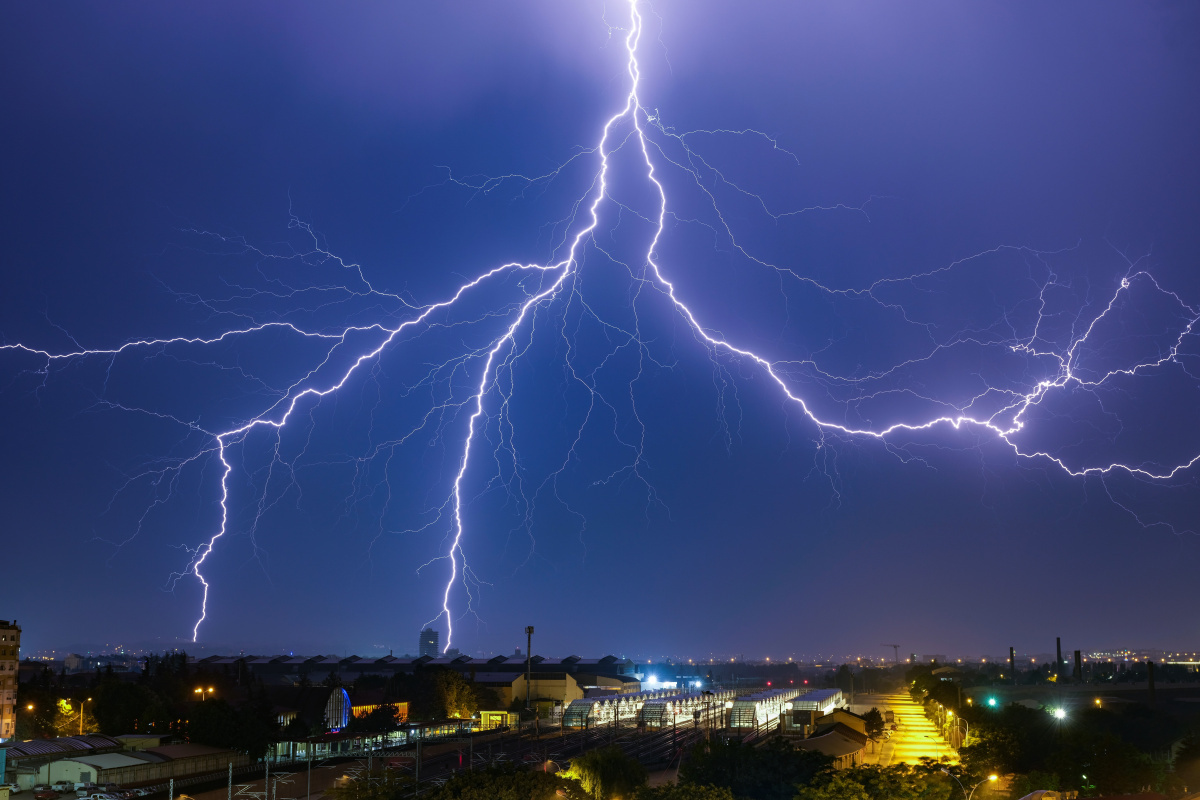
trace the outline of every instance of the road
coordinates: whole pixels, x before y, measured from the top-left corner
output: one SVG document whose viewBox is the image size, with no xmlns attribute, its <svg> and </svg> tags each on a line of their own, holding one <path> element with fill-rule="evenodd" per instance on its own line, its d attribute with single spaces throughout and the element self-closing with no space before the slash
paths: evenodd
<svg viewBox="0 0 1200 800">
<path fill-rule="evenodd" d="M 906 693 L 902 694 L 868 695 L 856 694 L 850 710 L 862 714 L 874 707 L 884 714 L 889 710 L 893 710 L 898 728 L 882 745 L 875 745 L 874 752 L 865 753 L 864 763 L 885 766 L 898 763 L 918 763 L 921 757 L 939 758 L 946 756 L 957 763 L 957 753 L 942 740 L 933 722 L 925 718 L 922 706 L 913 702 Z"/>
</svg>

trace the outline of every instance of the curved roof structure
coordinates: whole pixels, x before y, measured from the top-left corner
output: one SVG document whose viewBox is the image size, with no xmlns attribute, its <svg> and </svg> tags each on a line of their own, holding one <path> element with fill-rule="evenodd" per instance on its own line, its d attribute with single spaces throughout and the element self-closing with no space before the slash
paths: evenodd
<svg viewBox="0 0 1200 800">
<path fill-rule="evenodd" d="M 121 742 L 101 733 L 52 739 L 41 739 L 18 742 L 5 745 L 9 758 L 48 756 L 59 754 L 115 749 L 121 749 Z"/>
</svg>

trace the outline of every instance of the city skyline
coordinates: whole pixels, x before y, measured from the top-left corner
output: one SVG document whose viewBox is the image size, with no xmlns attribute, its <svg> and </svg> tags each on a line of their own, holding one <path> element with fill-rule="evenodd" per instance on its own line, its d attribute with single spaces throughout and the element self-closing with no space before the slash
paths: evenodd
<svg viewBox="0 0 1200 800">
<path fill-rule="evenodd" d="M 187 7 L 138 14 L 94 7 L 68 20 L 36 9 L 8 9 L 6 92 L 14 101 L 14 180 L 5 195 L 10 264 L 0 285 L 0 410 L 14 421 L 1 476 L 16 603 L 5 598 L 35 648 L 54 639 L 259 642 L 264 625 L 281 641 L 411 647 L 414 632 L 432 624 L 443 648 L 502 653 L 533 623 L 535 652 L 681 651 L 719 640 L 733 653 L 804 647 L 846 652 L 866 642 L 912 642 L 919 653 L 948 640 L 975 654 L 1063 635 L 1104 646 L 1194 643 L 1192 576 L 1197 564 L 1197 350 L 1200 156 L 1195 11 L 1112 3 L 1055 7 L 923 5 L 909 16 L 882 7 L 690 11 L 683 5 L 562 8 L 534 1 L 460 23 L 444 10 L 305 10 L 282 21 L 279 8 Z"/>
</svg>

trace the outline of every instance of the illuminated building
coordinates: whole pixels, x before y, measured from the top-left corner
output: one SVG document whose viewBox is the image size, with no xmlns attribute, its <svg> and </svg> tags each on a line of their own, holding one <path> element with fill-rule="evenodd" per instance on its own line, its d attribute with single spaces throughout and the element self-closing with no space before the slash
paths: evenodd
<svg viewBox="0 0 1200 800">
<path fill-rule="evenodd" d="M 538 671 L 531 673 L 529 692 L 531 704 L 538 707 L 542 716 L 558 713 L 569 704 L 584 697 L 584 691 L 577 683 L 574 676 L 564 672 L 552 672 Z M 526 696 L 525 674 L 510 672 L 483 672 L 474 674 L 474 681 L 478 684 L 495 690 L 499 699 L 500 710 L 505 709 L 516 703 L 524 704 Z M 560 707 L 560 711 L 554 712 L 554 706 Z"/>
<path fill-rule="evenodd" d="M 20 634 L 21 630 L 14 619 L 11 624 L 6 620 L 0 620 L 0 741 L 8 740 L 15 735 L 17 693 Z"/>
</svg>

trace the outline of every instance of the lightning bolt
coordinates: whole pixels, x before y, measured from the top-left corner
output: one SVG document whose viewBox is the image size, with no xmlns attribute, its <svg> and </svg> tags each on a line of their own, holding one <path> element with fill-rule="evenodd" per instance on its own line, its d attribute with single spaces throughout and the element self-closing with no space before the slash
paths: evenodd
<svg viewBox="0 0 1200 800">
<path fill-rule="evenodd" d="M 388 352 L 403 349 L 411 335 L 505 318 L 498 334 L 429 370 L 427 383 L 449 382 L 479 367 L 464 399 L 450 391 L 403 437 L 375 446 L 374 455 L 402 446 L 411 436 L 460 409 L 467 415 L 448 494 L 424 530 L 450 517 L 443 551 L 420 569 L 445 560 L 448 573 L 436 617 L 447 624 L 446 649 L 454 640 L 453 592 L 462 585 L 471 611 L 472 586 L 481 583 L 466 560 L 468 474 L 490 421 L 498 425 L 497 453 L 518 461 L 508 411 L 513 398 L 512 366 L 531 348 L 540 311 L 560 302 L 599 323 L 615 345 L 599 368 L 576 369 L 563 313 L 567 370 L 590 397 L 587 413 L 563 463 L 544 482 L 527 506 L 527 516 L 545 486 L 553 492 L 598 407 L 617 417 L 617 408 L 597 387 L 596 373 L 622 348 L 637 352 L 638 370 L 629 387 L 628 404 L 640 435 L 630 441 L 613 426 L 612 436 L 631 454 L 630 463 L 598 483 L 630 475 L 650 486 L 643 473 L 645 430 L 634 399 L 634 387 L 650 354 L 636 309 L 643 292 L 658 292 L 711 359 L 719 394 L 737 389 L 724 364 L 736 362 L 767 377 L 786 405 L 798 409 L 815 429 L 819 449 L 828 445 L 827 438 L 877 440 L 894 452 L 893 440 L 942 428 L 971 429 L 1007 447 L 1020 460 L 1052 467 L 1076 478 L 1125 474 L 1139 480 L 1163 482 L 1177 478 L 1200 463 L 1200 453 L 1169 463 L 1104 460 L 1078 464 L 1055 450 L 1023 442 L 1031 414 L 1051 400 L 1073 390 L 1089 392 L 1172 368 L 1197 381 L 1190 369 L 1200 309 L 1159 284 L 1155 277 L 1133 260 L 1113 293 L 1086 320 L 1073 327 L 1065 346 L 1053 346 L 1051 296 L 1061 285 L 1051 269 L 1039 290 L 1037 320 L 1026 336 L 967 331 L 940 338 L 888 293 L 895 287 L 939 279 L 975 259 L 1004 250 L 1044 263 L 1045 254 L 1026 248 L 999 248 L 926 273 L 878 281 L 862 288 L 829 287 L 793 269 L 761 258 L 744 244 L 717 200 L 718 185 L 752 202 L 771 220 L 817 211 L 847 210 L 865 215 L 865 204 L 778 211 L 715 167 L 692 143 L 707 137 L 756 138 L 796 161 L 774 138 L 752 130 L 674 131 L 642 103 L 639 52 L 645 29 L 639 0 L 629 0 L 628 28 L 623 31 L 628 87 L 623 106 L 604 122 L 597 142 L 549 173 L 462 179 L 447 171 L 447 182 L 487 195 L 510 183 L 536 187 L 555 180 L 569 166 L 595 159 L 589 186 L 560 225 L 565 232 L 548 263 L 503 263 L 463 283 L 443 300 L 424 305 L 373 286 L 359 265 L 347 263 L 327 250 L 309 225 L 292 216 L 291 226 L 312 240 L 310 249 L 278 256 L 256 249 L 238 237 L 197 230 L 192 233 L 265 260 L 298 258 L 304 265 L 331 265 L 352 276 L 353 285 L 292 285 L 279 279 L 267 289 L 236 287 L 228 302 L 196 298 L 190 300 L 217 314 L 238 314 L 237 303 L 263 296 L 287 300 L 319 299 L 318 305 L 331 307 L 362 297 L 394 304 L 384 317 L 407 316 L 402 321 L 349 325 L 331 331 L 287 321 L 250 321 L 211 337 L 142 338 L 107 349 L 74 348 L 63 352 L 17 343 L 0 348 L 41 358 L 43 377 L 55 366 L 91 357 L 111 364 L 133 352 L 212 348 L 255 336 L 280 334 L 317 347 L 322 356 L 257 415 L 224 430 L 210 431 L 189 420 L 169 419 L 208 439 L 207 444 L 156 474 L 173 473 L 212 455 L 219 465 L 219 521 L 211 535 L 191 551 L 187 566 L 171 579 L 194 578 L 201 587 L 200 609 L 191 634 L 194 642 L 208 616 L 210 587 L 206 563 L 230 528 L 232 451 L 260 430 L 276 436 L 307 409 L 342 390 L 354 376 L 374 370 Z M 822 366 L 815 355 L 799 361 L 776 359 L 727 336 L 702 320 L 662 258 L 660 250 L 670 221 L 703 226 L 753 265 L 774 272 L 780 280 L 831 297 L 872 304 L 930 333 L 932 342 L 924 353 L 868 374 L 842 375 Z M 946 351 L 963 345 L 1002 348 L 1039 366 L 1037 379 L 1019 389 L 988 386 L 963 404 L 887 384 L 903 369 L 929 363 Z M 1172 305 L 1178 334 L 1163 353 L 1097 371 L 1087 358 L 1101 330 L 1139 288 Z M 634 286 L 633 325 L 604 321 L 584 299 L 580 282 L 589 245 L 628 271 Z M 878 425 L 848 422 L 852 408 L 902 392 L 949 411 Z M 603 210 L 612 207 L 619 217 L 649 223 L 652 234 L 635 262 L 599 240 Z M 650 214 L 618 199 L 612 188 L 613 159 L 631 147 L 654 206 Z M 445 316 L 475 295 L 515 281 L 520 299 L 462 321 Z M 672 211 L 664 173 L 679 169 L 700 196 L 709 218 Z M 801 388 L 805 384 L 821 386 L 840 403 L 846 419 L 839 421 Z M 164 417 L 161 412 L 100 400 L 105 407 Z M 269 505 L 265 485 L 253 528 Z"/>
</svg>

